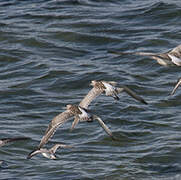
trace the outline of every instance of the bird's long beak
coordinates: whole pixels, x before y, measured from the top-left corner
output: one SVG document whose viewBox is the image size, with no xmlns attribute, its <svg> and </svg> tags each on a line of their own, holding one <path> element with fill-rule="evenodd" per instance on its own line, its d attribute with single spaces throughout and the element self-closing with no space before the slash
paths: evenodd
<svg viewBox="0 0 181 180">
<path fill-rule="evenodd" d="M 171 93 L 172 96 L 176 91 L 176 90 L 181 84 L 181 79 L 179 79 L 177 83 Z"/>
</svg>

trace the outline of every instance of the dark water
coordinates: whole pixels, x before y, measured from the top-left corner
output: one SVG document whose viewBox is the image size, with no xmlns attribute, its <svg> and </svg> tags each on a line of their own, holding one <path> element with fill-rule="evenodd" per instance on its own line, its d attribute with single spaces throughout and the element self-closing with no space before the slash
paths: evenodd
<svg viewBox="0 0 181 180">
<path fill-rule="evenodd" d="M 145 57 L 129 56 L 119 57 L 106 52 L 110 49 L 125 51 L 146 51 L 159 52 L 166 51 L 180 44 L 181 10 L 181 0 L 164 1 L 152 0 L 124 0 L 120 1 L 116 0 L 48 0 L 8 0 L 0 0 L 0 120 L 0 137 L 27 136 L 33 139 L 26 142 L 19 142 L 0 148 L 0 159 L 5 161 L 0 169 L 0 179 L 24 179 L 29 180 L 36 179 L 40 180 L 49 179 L 115 179 L 131 180 L 146 179 L 152 180 L 159 179 L 181 179 L 181 93 L 179 89 L 174 97 L 168 96 L 177 79 L 181 76 L 179 67 L 162 67 L 154 61 Z M 72 133 L 68 132 L 72 121 L 59 128 L 54 137 L 46 146 L 50 147 L 56 142 L 63 142 L 67 144 L 76 144 L 76 148 L 72 149 L 58 150 L 57 154 L 59 158 L 55 161 L 46 159 L 40 155 L 35 157 L 31 160 L 26 160 L 27 155 L 39 142 L 51 119 L 58 114 L 65 110 L 65 105 L 71 103 L 78 104 L 90 89 L 89 82 L 94 79 L 103 80 L 114 80 L 133 89 L 149 103 L 149 105 L 143 105 L 125 94 L 120 94 L 121 100 L 114 103 L 110 97 L 102 96 L 92 103 L 90 107 L 96 114 L 100 116 L 120 141 L 116 143 L 110 139 L 96 122 L 90 123 L 80 123 Z"/>
</svg>

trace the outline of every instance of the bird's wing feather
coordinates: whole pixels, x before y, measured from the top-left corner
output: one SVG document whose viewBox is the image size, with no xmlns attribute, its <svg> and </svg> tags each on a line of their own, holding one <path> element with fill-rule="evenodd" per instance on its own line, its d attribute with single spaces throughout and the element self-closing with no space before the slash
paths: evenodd
<svg viewBox="0 0 181 180">
<path fill-rule="evenodd" d="M 79 106 L 83 107 L 83 108 L 87 109 L 90 103 L 98 96 L 102 93 L 102 90 L 101 90 L 97 88 L 93 87 L 83 99 L 80 103 Z"/>
<path fill-rule="evenodd" d="M 116 86 L 117 84 L 117 82 L 113 81 L 106 81 L 113 86 Z"/>
<path fill-rule="evenodd" d="M 124 91 L 122 90 L 123 88 L 125 92 L 132 97 L 137 100 L 141 102 L 141 103 L 148 104 L 144 99 L 136 94 L 136 93 L 126 86 L 121 86 L 123 87 L 119 88 L 116 89 L 118 93 Z"/>
<path fill-rule="evenodd" d="M 178 45 L 178 46 L 174 48 L 170 51 L 167 53 L 173 54 L 171 53 L 176 53 L 181 54 L 181 45 Z"/>
<path fill-rule="evenodd" d="M 23 140 L 27 140 L 31 138 L 25 137 L 16 137 L 14 138 L 6 138 L 0 139 L 0 146 L 3 146 L 11 142 Z"/>
<path fill-rule="evenodd" d="M 35 155 L 39 153 L 43 153 L 38 149 L 37 149 L 35 150 L 34 150 L 28 154 L 27 159 L 30 159 Z"/>
<path fill-rule="evenodd" d="M 153 56 L 158 55 L 156 53 L 144 52 L 121 52 L 110 50 L 107 52 L 119 55 L 135 55 L 148 56 Z"/>
<path fill-rule="evenodd" d="M 180 86 L 181 82 L 181 80 L 178 80 L 178 81 L 171 93 L 172 96 L 176 91 L 179 86 Z"/>
<path fill-rule="evenodd" d="M 105 124 L 102 120 L 101 118 L 96 115 L 93 115 L 93 119 L 97 120 L 106 133 L 114 140 L 116 139 L 113 135 L 111 131 Z"/>
<path fill-rule="evenodd" d="M 79 122 L 79 120 L 80 120 L 78 116 L 75 116 L 74 120 L 71 127 L 70 131 L 72 131 Z"/>
<path fill-rule="evenodd" d="M 72 148 L 74 146 L 62 144 L 56 144 L 49 150 L 54 153 L 55 153 L 58 148 Z"/>
<path fill-rule="evenodd" d="M 171 61 L 171 59 L 168 55 L 167 53 L 158 53 L 144 52 L 118 52 L 114 51 L 110 50 L 112 51 L 107 51 L 114 54 L 123 55 L 137 55 L 144 56 L 148 56 L 153 59 L 157 60 L 161 59 L 165 59 L 169 61 Z"/>
<path fill-rule="evenodd" d="M 54 134 L 57 128 L 64 124 L 67 120 L 68 121 L 69 118 L 73 117 L 73 114 L 66 110 L 55 117 L 53 119 L 50 123 L 46 131 L 44 136 L 42 138 L 40 143 L 38 147 L 39 148 L 43 147 L 43 145 L 45 145 Z"/>
</svg>

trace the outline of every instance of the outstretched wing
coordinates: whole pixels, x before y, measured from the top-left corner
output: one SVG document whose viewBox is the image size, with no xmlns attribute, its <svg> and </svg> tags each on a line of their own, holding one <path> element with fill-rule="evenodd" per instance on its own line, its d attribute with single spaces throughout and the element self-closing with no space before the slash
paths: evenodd
<svg viewBox="0 0 181 180">
<path fill-rule="evenodd" d="M 101 126 L 108 135 L 114 140 L 116 140 L 116 138 L 115 138 L 110 130 L 101 119 L 101 118 L 96 115 L 93 115 L 93 119 L 98 121 Z"/>
<path fill-rule="evenodd" d="M 49 125 L 45 133 L 45 134 L 41 140 L 41 141 L 38 147 L 39 149 L 45 145 L 54 134 L 57 128 L 64 124 L 67 120 L 68 122 L 68 119 L 74 116 L 73 114 L 66 110 L 66 111 L 63 112 L 55 117 L 54 118 Z"/>
<path fill-rule="evenodd" d="M 54 153 L 55 153 L 58 148 L 72 148 L 74 146 L 62 144 L 56 144 L 49 150 Z"/>
<path fill-rule="evenodd" d="M 145 52 L 119 52 L 112 50 L 108 50 L 108 54 L 109 53 L 120 55 L 135 55 L 148 56 L 154 56 L 159 55 L 155 53 Z"/>
<path fill-rule="evenodd" d="M 180 86 L 181 82 L 181 77 L 177 82 L 177 83 L 171 93 L 172 96 L 176 91 L 179 86 Z"/>
<path fill-rule="evenodd" d="M 87 109 L 90 103 L 98 96 L 103 92 L 102 90 L 97 88 L 93 87 L 83 99 L 80 103 L 79 106 L 81 106 L 83 108 Z"/>
<path fill-rule="evenodd" d="M 41 153 L 42 153 L 42 151 L 38 149 L 34 150 L 28 154 L 27 159 L 31 159 L 34 155 Z"/>
<path fill-rule="evenodd" d="M 176 47 L 167 53 L 170 58 L 172 62 L 178 66 L 181 66 L 181 45 L 180 45 Z"/>
<path fill-rule="evenodd" d="M 134 55 L 147 56 L 155 60 L 160 61 L 162 59 L 164 59 L 168 61 L 171 61 L 171 59 L 168 55 L 167 53 L 158 53 L 144 52 L 118 52 L 110 50 L 107 52 L 119 55 Z"/>
<path fill-rule="evenodd" d="M 181 45 L 178 45 L 178 46 L 174 48 L 170 51 L 168 53 L 170 54 L 175 53 L 173 54 L 181 55 Z"/>
<path fill-rule="evenodd" d="M 123 91 L 124 91 L 129 95 L 135 99 L 139 101 L 144 104 L 148 104 L 143 98 L 139 96 L 129 88 L 126 86 L 122 86 L 122 88 L 116 88 L 116 91 L 119 93 Z"/>
<path fill-rule="evenodd" d="M 108 83 L 115 87 L 118 83 L 114 81 L 107 81 L 107 83 Z"/>
<path fill-rule="evenodd" d="M 23 140 L 27 140 L 31 138 L 25 137 L 16 137 L 14 138 L 6 138 L 0 139 L 0 147 L 5 145 L 11 142 Z"/>
<path fill-rule="evenodd" d="M 79 120 L 80 120 L 78 116 L 75 116 L 74 120 L 71 127 L 70 131 L 72 131 L 79 122 Z"/>
</svg>

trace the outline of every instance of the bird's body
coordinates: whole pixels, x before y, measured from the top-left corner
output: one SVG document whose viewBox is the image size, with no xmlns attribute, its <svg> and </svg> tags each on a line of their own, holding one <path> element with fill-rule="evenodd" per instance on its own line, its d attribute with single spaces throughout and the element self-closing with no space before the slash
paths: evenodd
<svg viewBox="0 0 181 180">
<path fill-rule="evenodd" d="M 78 107 L 81 112 L 81 114 L 79 116 L 80 121 L 92 121 L 92 114 L 90 114 L 90 112 L 86 109 L 79 106 Z"/>
<path fill-rule="evenodd" d="M 103 86 L 104 84 L 105 89 L 104 89 L 106 97 L 107 96 L 112 96 L 114 99 L 119 100 L 118 93 L 116 90 L 115 86 L 114 86 L 110 83 L 103 81 L 102 82 Z"/>
<path fill-rule="evenodd" d="M 71 148 L 74 146 L 68 145 L 60 144 L 56 144 L 51 148 L 50 149 L 42 148 L 38 149 L 31 152 L 27 157 L 27 159 L 31 159 L 33 156 L 40 153 L 45 157 L 49 159 L 56 159 L 56 154 L 55 156 L 56 151 L 59 147 L 62 148 Z"/>
<path fill-rule="evenodd" d="M 124 52 L 108 51 L 108 52 L 120 55 L 127 55 L 131 54 L 136 55 L 147 56 L 157 61 L 160 65 L 167 66 L 172 65 L 181 66 L 181 45 L 178 45 L 178 46 L 169 51 L 162 53 L 157 53 L 141 52 Z"/>
</svg>

